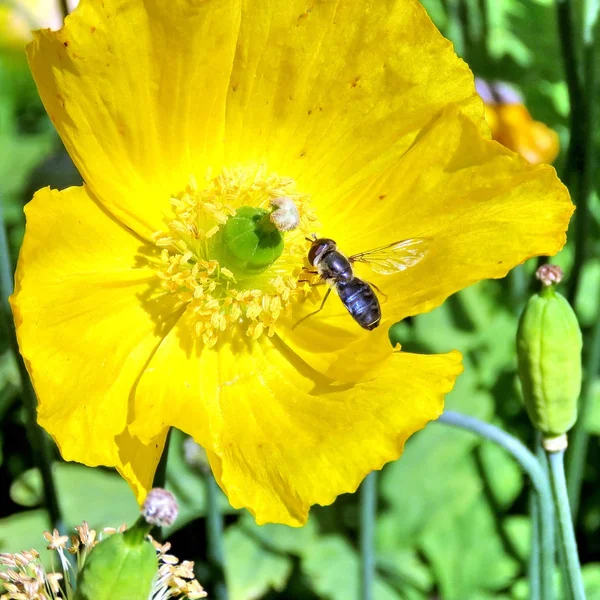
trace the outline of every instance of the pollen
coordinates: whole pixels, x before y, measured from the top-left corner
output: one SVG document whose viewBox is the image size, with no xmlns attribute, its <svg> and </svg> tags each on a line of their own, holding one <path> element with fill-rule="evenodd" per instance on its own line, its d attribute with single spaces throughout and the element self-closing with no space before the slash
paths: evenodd
<svg viewBox="0 0 600 600">
<path fill-rule="evenodd" d="M 262 167 L 224 169 L 215 178 L 209 170 L 201 184 L 192 175 L 185 189 L 171 198 L 173 218 L 168 224 L 167 230 L 155 233 L 153 239 L 159 251 L 160 258 L 155 266 L 162 290 L 175 295 L 181 307 L 185 306 L 184 318 L 191 332 L 208 347 L 214 346 L 224 332 L 233 329 L 241 329 L 250 339 L 257 340 L 264 334 L 273 336 L 278 318 L 290 311 L 293 303 L 307 295 L 307 286 L 302 283 L 301 275 L 306 265 L 307 246 L 306 237 L 317 227 L 309 197 L 298 192 L 294 180 L 269 173 Z M 293 214 L 296 227 L 285 233 L 283 254 L 261 274 L 235 275 L 235 269 L 221 260 L 221 243 L 220 234 L 223 226 L 241 207 L 248 206 L 267 210 L 280 208 L 282 197 Z"/>
</svg>

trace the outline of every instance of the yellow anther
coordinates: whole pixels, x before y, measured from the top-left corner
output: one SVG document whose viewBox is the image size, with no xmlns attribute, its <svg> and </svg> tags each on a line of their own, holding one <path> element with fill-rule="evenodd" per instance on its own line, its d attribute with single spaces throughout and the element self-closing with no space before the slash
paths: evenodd
<svg viewBox="0 0 600 600">
<path fill-rule="evenodd" d="M 194 335 L 208 347 L 215 346 L 220 334 L 231 327 L 239 328 L 253 339 L 257 339 L 264 333 L 274 335 L 276 320 L 310 289 L 310 283 L 297 284 L 305 262 L 307 244 L 304 238 L 317 228 L 310 210 L 308 199 L 295 192 L 293 180 L 266 173 L 262 168 L 225 169 L 215 178 L 209 172 L 200 184 L 192 175 L 185 190 L 169 199 L 175 214 L 166 231 L 155 233 L 152 238 L 161 254 L 156 263 L 157 278 L 164 293 L 175 294 L 179 303 L 186 306 L 185 319 Z M 220 229 L 241 206 L 251 206 L 264 209 L 281 202 L 282 197 L 294 203 L 298 210 L 300 224 L 296 230 L 286 233 L 284 252 L 276 262 L 261 274 L 237 281 L 232 270 L 217 260 L 214 249 L 218 243 Z"/>
</svg>

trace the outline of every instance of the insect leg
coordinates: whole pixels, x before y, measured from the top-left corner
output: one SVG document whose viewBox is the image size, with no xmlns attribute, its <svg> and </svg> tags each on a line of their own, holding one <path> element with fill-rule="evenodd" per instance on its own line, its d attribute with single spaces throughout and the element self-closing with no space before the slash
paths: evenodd
<svg viewBox="0 0 600 600">
<path fill-rule="evenodd" d="M 366 282 L 372 287 L 381 295 L 387 300 L 388 299 L 388 295 L 383 292 L 377 285 L 371 282 Z"/>
<path fill-rule="evenodd" d="M 310 270 L 305 267 L 303 267 L 301 273 L 306 273 L 312 275 L 317 275 L 320 273 L 316 270 Z M 299 282 L 306 282 L 311 283 L 311 279 L 298 279 Z"/>
<path fill-rule="evenodd" d="M 301 323 L 307 319 L 311 316 L 313 316 L 321 311 L 324 307 L 325 303 L 329 296 L 331 292 L 331 288 L 328 288 L 325 294 L 321 303 L 321 306 L 317 310 L 312 312 L 307 315 L 306 315 L 295 324 L 293 325 L 292 330 L 294 329 Z"/>
</svg>

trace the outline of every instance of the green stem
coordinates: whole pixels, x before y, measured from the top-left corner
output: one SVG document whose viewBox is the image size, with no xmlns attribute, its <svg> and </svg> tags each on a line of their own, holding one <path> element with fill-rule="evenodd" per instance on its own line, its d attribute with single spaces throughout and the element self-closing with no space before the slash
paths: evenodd
<svg viewBox="0 0 600 600">
<path fill-rule="evenodd" d="M 569 449 L 567 459 L 567 471 L 568 493 L 573 517 L 575 521 L 578 511 L 589 442 L 589 435 L 587 428 L 588 417 L 592 402 L 592 393 L 593 383 L 600 370 L 600 318 L 594 326 L 591 338 L 585 345 L 590 349 L 584 365 L 584 376 L 579 405 L 579 413 L 577 423 L 570 434 Z"/>
<path fill-rule="evenodd" d="M 376 564 L 374 546 L 375 527 L 377 508 L 377 487 L 378 473 L 374 470 L 366 477 L 361 486 L 360 491 L 360 540 L 361 562 L 361 592 L 360 596 L 361 600 L 373 600 L 374 596 L 373 591 L 374 587 L 375 571 Z"/>
<path fill-rule="evenodd" d="M 542 573 L 540 559 L 541 548 L 540 507 L 537 495 L 532 489 L 529 496 L 529 506 L 531 525 L 532 529 L 531 534 L 531 549 L 528 569 L 529 591 L 529 600 L 542 600 L 541 591 L 541 581 Z"/>
<path fill-rule="evenodd" d="M 519 314 L 520 314 L 527 299 L 529 282 L 526 274 L 524 265 L 517 265 L 508 273 L 509 298 L 513 309 Z"/>
<path fill-rule="evenodd" d="M 575 35 L 573 23 L 573 12 L 575 4 L 570 0 L 556 0 L 559 34 L 570 104 L 570 138 L 566 161 L 562 176 L 563 180 L 568 186 L 577 208 L 575 219 L 575 258 L 573 268 L 570 274 L 567 296 L 571 304 L 575 305 L 583 268 L 588 248 L 590 212 L 589 203 L 593 188 L 593 180 L 594 148 L 592 135 L 596 128 L 597 113 L 596 86 L 597 73 L 596 64 L 596 33 L 598 0 L 585 0 L 581 3 L 583 28 L 582 73 L 579 68 L 575 43 L 579 36 Z"/>
<path fill-rule="evenodd" d="M 585 594 L 571 513 L 569 505 L 564 468 L 564 450 L 556 452 L 547 452 L 550 469 L 550 477 L 558 520 L 558 538 L 565 565 L 563 577 L 567 581 L 571 600 L 585 600 Z"/>
<path fill-rule="evenodd" d="M 156 469 L 152 486 L 154 488 L 165 488 L 167 479 L 167 469 L 169 452 L 171 435 L 171 429 L 169 428 L 166 438 L 162 454 Z"/>
<path fill-rule="evenodd" d="M 584 97 L 582 101 L 585 111 L 579 118 L 582 131 L 579 151 L 582 155 L 582 168 L 579 192 L 575 200 L 577 207 L 577 212 L 575 218 L 575 251 L 574 264 L 569 281 L 568 298 L 573 306 L 575 303 L 581 279 L 582 270 L 587 256 L 589 241 L 589 224 L 592 218 L 589 207 L 594 188 L 594 176 L 595 148 L 593 135 L 597 127 L 597 87 L 596 42 L 595 38 L 596 26 L 595 20 L 591 25 L 586 19 L 584 30 L 583 60 L 584 76 Z"/>
<path fill-rule="evenodd" d="M 572 175 L 576 175 L 581 172 L 582 158 L 578 153 L 582 141 L 580 122 L 584 109 L 581 79 L 578 71 L 577 56 L 575 45 L 576 38 L 573 23 L 573 9 L 571 0 L 556 0 L 558 32 L 570 106 L 570 136 L 565 165 L 561 176 L 565 184 L 571 189 L 572 183 Z"/>
<path fill-rule="evenodd" d="M 213 573 L 213 592 L 211 596 L 218 600 L 227 600 L 228 596 L 224 573 L 225 561 L 223 541 L 223 517 L 219 505 L 219 487 L 211 472 L 205 473 L 207 513 L 207 557 Z"/>
<path fill-rule="evenodd" d="M 4 325 L 10 346 L 15 358 L 20 376 L 21 384 L 21 396 L 23 401 L 25 413 L 25 424 L 35 464 L 40 471 L 45 502 L 48 512 L 51 527 L 57 529 L 62 533 L 66 532 L 62 516 L 52 469 L 53 453 L 49 440 L 45 433 L 37 423 L 37 398 L 19 349 L 8 299 L 13 292 L 13 284 L 12 269 L 3 215 L 2 201 L 0 197 L 0 321 Z"/>
<path fill-rule="evenodd" d="M 529 565 L 528 575 L 530 587 L 529 590 L 529 596 L 530 600 L 543 600 L 541 593 L 541 583 L 542 573 L 540 561 L 540 554 L 543 542 L 541 538 L 542 529 L 541 522 L 541 508 L 538 495 L 531 489 L 529 500 L 531 525 L 532 526 L 531 541 L 531 553 Z M 548 471 L 545 453 L 541 445 L 541 433 L 536 432 L 534 446 L 535 453 L 538 460 L 546 472 Z"/>
<path fill-rule="evenodd" d="M 464 24 L 461 17 L 461 7 L 463 0 L 444 0 L 443 4 L 445 8 L 448 21 L 447 32 L 447 36 L 453 43 L 456 54 L 465 59 L 464 55 L 466 47 Z"/>
<path fill-rule="evenodd" d="M 532 452 L 527 447 L 514 437 L 495 426 L 475 418 L 451 411 L 447 411 L 437 420 L 439 422 L 464 429 L 496 443 L 510 453 L 528 475 L 536 492 L 540 510 L 541 548 L 540 546 L 541 584 L 541 597 L 545 600 L 552 600 L 554 596 L 552 577 L 554 569 L 554 531 L 553 510 L 551 489 L 546 475 L 543 468 Z"/>
<path fill-rule="evenodd" d="M 169 428 L 161 456 L 154 475 L 152 486 L 154 488 L 165 488 L 167 483 L 167 469 L 171 435 L 171 428 Z M 164 542 L 166 538 L 166 529 L 163 527 L 157 528 L 154 532 L 154 537 L 160 542 Z"/>
<path fill-rule="evenodd" d="M 488 0 L 478 0 L 478 5 L 481 17 L 482 28 L 481 29 L 481 47 L 485 50 L 484 54 L 487 59 L 488 55 L 489 26 L 489 11 Z"/>
</svg>

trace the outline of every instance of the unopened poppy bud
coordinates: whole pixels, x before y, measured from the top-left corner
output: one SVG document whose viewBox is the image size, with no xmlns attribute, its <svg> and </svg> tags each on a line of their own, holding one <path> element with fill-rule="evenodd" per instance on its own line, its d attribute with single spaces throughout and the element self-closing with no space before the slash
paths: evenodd
<svg viewBox="0 0 600 600">
<path fill-rule="evenodd" d="M 520 319 L 517 336 L 519 377 L 521 381 L 525 406 L 533 425 L 548 439 L 561 436 L 573 426 L 577 418 L 577 404 L 581 386 L 582 374 L 581 363 L 582 337 L 577 319 L 568 301 L 554 289 L 553 283 L 558 275 L 557 271 L 545 265 L 545 270 L 537 276 L 545 283 L 542 291 L 530 298 Z"/>
<path fill-rule="evenodd" d="M 122 533 L 115 533 L 104 539 L 93 547 L 78 577 L 75 600 L 131 600 L 148 600 L 158 568 L 158 561 L 156 551 L 152 543 L 147 537 L 148 526 L 141 518 L 132 528 Z"/>
<path fill-rule="evenodd" d="M 174 495 L 167 490 L 160 488 L 153 488 L 147 495 L 142 508 L 142 515 L 146 522 L 157 527 L 168 527 L 176 520 L 178 513 L 178 505 Z"/>
</svg>

